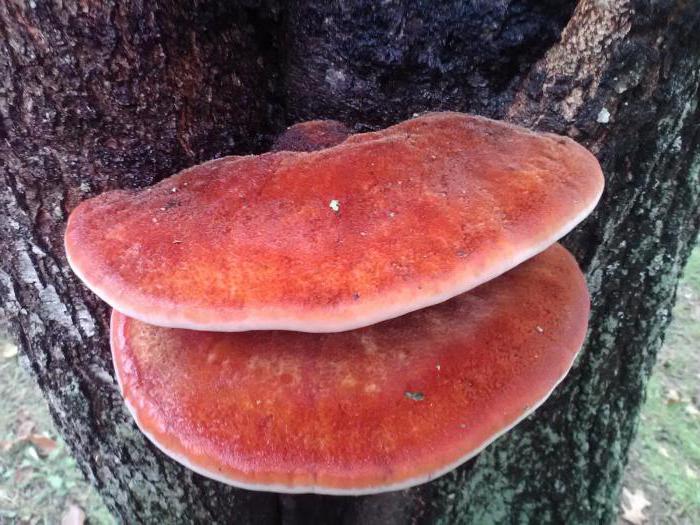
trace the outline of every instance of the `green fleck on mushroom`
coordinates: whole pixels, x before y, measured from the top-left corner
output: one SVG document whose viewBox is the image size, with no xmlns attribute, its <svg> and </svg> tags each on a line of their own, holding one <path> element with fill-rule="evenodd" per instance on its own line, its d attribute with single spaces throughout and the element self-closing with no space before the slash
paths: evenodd
<svg viewBox="0 0 700 525">
<path fill-rule="evenodd" d="M 425 396 L 422 392 L 415 391 L 417 392 L 410 391 L 406 391 L 404 395 L 408 398 L 415 401 L 420 401 L 424 400 Z"/>
</svg>

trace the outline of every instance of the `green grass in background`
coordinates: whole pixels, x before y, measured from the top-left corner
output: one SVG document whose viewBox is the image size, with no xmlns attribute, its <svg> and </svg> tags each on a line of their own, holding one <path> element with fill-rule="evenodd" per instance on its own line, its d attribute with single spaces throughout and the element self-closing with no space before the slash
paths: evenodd
<svg viewBox="0 0 700 525">
<path fill-rule="evenodd" d="M 91 525 L 111 525 L 115 523 L 94 489 L 87 484 L 62 440 L 58 438 L 45 403 L 38 388 L 30 377 L 19 365 L 12 346 L 0 341 L 0 524 L 59 524 L 71 505 L 83 508 Z M 28 439 L 20 439 L 28 434 L 47 438 L 43 448 L 32 444 Z"/>
<path fill-rule="evenodd" d="M 623 485 L 632 491 L 641 489 L 651 504 L 644 512 L 651 524 L 700 524 L 700 250 L 696 247 L 689 261 L 680 284 L 672 322 L 666 335 L 666 340 L 647 388 L 647 399 L 642 411 L 640 426 L 630 454 L 630 462 Z"/>
</svg>

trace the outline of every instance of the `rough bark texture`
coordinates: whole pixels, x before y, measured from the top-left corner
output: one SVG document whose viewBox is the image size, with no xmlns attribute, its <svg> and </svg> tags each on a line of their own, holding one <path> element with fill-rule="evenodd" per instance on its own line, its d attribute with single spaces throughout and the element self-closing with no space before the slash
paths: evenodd
<svg viewBox="0 0 700 525">
<path fill-rule="evenodd" d="M 700 109 L 700 11 L 694 1 L 550 0 L 403 2 L 296 2 L 110 1 L 20 2 L 0 3 L 0 314 L 46 397 L 58 427 L 90 480 L 97 486 L 111 510 L 125 523 L 325 523 L 606 523 L 612 519 L 628 445 L 634 433 L 646 383 L 670 316 L 677 280 L 700 225 Z M 239 490 L 203 479 L 167 459 L 142 437 L 124 409 L 114 380 L 107 341 L 107 308 L 79 283 L 66 264 L 61 239 L 67 214 L 79 201 L 110 188 L 146 186 L 186 166 L 221 155 L 263 150 L 285 125 L 311 118 L 337 118 L 361 130 L 392 123 L 429 109 L 452 109 L 478 113 L 572 136 L 598 154 L 606 174 L 607 189 L 597 212 L 566 240 L 587 273 L 594 305 L 588 342 L 571 375 L 540 410 L 468 464 L 430 484 L 401 492 L 358 498 L 283 496 Z"/>
</svg>

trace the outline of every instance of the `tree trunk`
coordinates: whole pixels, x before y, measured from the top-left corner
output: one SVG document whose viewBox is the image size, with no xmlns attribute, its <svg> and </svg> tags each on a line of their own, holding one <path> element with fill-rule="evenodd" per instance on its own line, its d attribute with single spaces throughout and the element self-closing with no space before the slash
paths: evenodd
<svg viewBox="0 0 700 525">
<path fill-rule="evenodd" d="M 646 383 L 668 322 L 678 278 L 700 224 L 700 117 L 697 98 L 700 81 L 700 11 L 694 1 L 536 0 L 405 2 L 220 1 L 180 0 L 169 2 L 64 0 L 60 2 L 7 0 L 0 7 L 0 316 L 20 345 L 23 360 L 41 386 L 58 428 L 91 482 L 98 488 L 111 511 L 125 523 L 607 523 L 613 519 L 625 457 L 637 423 Z M 165 457 L 140 434 L 121 401 L 109 357 L 107 307 L 82 285 L 67 266 L 62 239 L 67 214 L 82 200 L 112 188 L 144 187 L 185 167 L 220 155 L 263 151 L 285 125 L 312 118 L 337 118 L 361 130 L 395 123 L 419 112 L 440 109 L 467 111 L 569 135 L 594 151 L 603 166 L 608 186 L 596 213 L 565 240 L 586 272 L 594 302 L 588 342 L 570 375 L 543 407 L 469 463 L 431 483 L 408 490 L 368 497 L 290 496 L 240 490 L 202 478 Z"/>
</svg>

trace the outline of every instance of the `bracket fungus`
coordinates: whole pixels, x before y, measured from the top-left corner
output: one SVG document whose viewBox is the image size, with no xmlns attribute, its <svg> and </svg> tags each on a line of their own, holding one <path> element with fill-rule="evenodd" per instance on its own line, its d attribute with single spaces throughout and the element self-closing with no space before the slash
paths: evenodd
<svg viewBox="0 0 700 525">
<path fill-rule="evenodd" d="M 531 412 L 547 397 L 570 368 L 586 334 L 589 301 L 585 282 L 574 258 L 557 244 L 509 272 L 477 288 L 438 305 L 357 330 L 328 334 L 275 331 L 254 331 L 233 333 L 193 331 L 150 326 L 114 311 L 112 319 L 112 347 L 114 364 L 125 401 L 142 431 L 166 454 L 201 474 L 243 488 L 294 493 L 361 494 L 400 489 L 431 480 L 464 462 Z"/>
<path fill-rule="evenodd" d="M 112 307 L 111 350 L 121 393 L 138 426 L 164 453 L 201 474 L 242 488 L 295 493 L 366 494 L 406 488 L 433 479 L 469 459 L 539 406 L 568 372 L 586 334 L 590 301 L 583 276 L 572 255 L 555 242 L 591 212 L 603 190 L 603 178 L 596 158 L 572 140 L 460 113 L 432 113 L 372 133 L 354 134 L 335 121 L 315 121 L 290 127 L 266 155 L 223 158 L 195 166 L 142 191 L 112 191 L 82 203 L 70 215 L 65 238 L 67 257 L 76 274 Z"/>
<path fill-rule="evenodd" d="M 310 152 L 328 148 L 339 144 L 345 140 L 351 133 L 350 129 L 346 127 L 343 123 L 333 120 L 314 120 L 295 124 L 290 127 L 276 139 L 272 146 L 271 151 L 291 151 Z"/>
<path fill-rule="evenodd" d="M 141 321 L 161 326 L 220 331 L 278 329 L 311 332 L 336 332 L 366 326 L 444 301 L 498 276 L 548 247 L 579 223 L 596 205 L 603 187 L 602 173 L 594 155 L 568 138 L 528 131 L 514 125 L 457 113 L 433 113 L 409 120 L 381 131 L 352 135 L 336 146 L 309 152 L 282 151 L 254 156 L 220 158 L 183 171 L 143 191 L 111 191 L 81 203 L 70 216 L 65 237 L 66 254 L 73 269 L 94 292 L 114 308 Z"/>
</svg>

